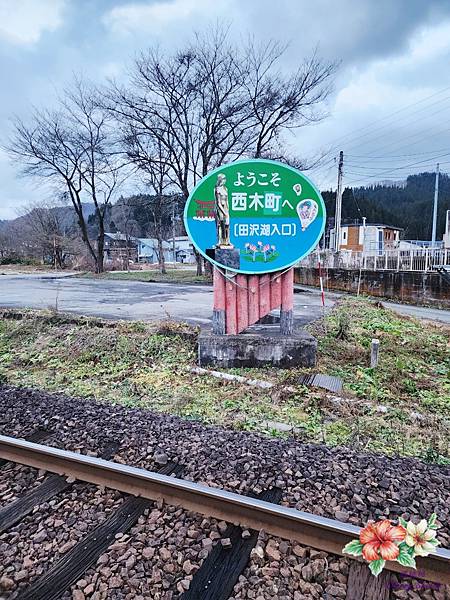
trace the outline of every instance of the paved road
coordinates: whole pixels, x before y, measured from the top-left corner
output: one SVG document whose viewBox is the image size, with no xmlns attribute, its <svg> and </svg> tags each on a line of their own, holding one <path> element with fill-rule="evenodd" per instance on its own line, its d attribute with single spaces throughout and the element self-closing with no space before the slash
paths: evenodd
<svg viewBox="0 0 450 600">
<path fill-rule="evenodd" d="M 0 274 L 0 307 L 57 308 L 61 311 L 113 319 L 144 320 L 150 321 L 171 318 L 205 326 L 209 325 L 212 305 L 212 290 L 211 286 L 159 283 L 149 283 L 130 281 L 98 280 L 48 274 Z M 316 288 L 298 288 L 294 297 L 296 320 L 302 325 L 319 317 L 322 313 L 320 294 Z M 383 304 L 401 314 L 442 322 L 450 324 L 450 311 L 431 308 L 383 302 Z M 331 307 L 342 294 L 336 293 L 327 293 L 326 308 Z"/>
<path fill-rule="evenodd" d="M 152 321 L 170 318 L 186 321 L 203 326 L 209 325 L 212 308 L 212 286 L 159 283 L 148 283 L 131 281 L 97 280 L 62 276 L 34 274 L 0 274 L 0 307 L 56 308 L 61 311 L 113 319 L 135 319 Z M 295 309 L 297 322 L 301 325 L 317 318 L 323 313 L 319 296 L 315 290 L 295 294 Z M 334 305 L 334 299 L 330 297 L 327 302 L 327 307 Z"/>
<path fill-rule="evenodd" d="M 389 302 L 384 302 L 383 300 L 382 304 L 400 314 L 407 316 L 450 324 L 450 310 L 445 310 L 429 307 L 424 307 L 412 305 L 400 304 Z"/>
</svg>

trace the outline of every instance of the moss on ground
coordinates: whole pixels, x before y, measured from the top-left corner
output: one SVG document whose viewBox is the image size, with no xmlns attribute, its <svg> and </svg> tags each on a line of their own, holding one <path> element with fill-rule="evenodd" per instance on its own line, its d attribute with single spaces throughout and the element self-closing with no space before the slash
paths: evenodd
<svg viewBox="0 0 450 600">
<path fill-rule="evenodd" d="M 450 458 L 449 442 L 450 384 L 450 328 L 402 317 L 368 300 L 345 299 L 324 319 L 313 324 L 310 329 L 319 339 L 319 361 L 316 370 L 341 377 L 344 382 L 344 392 L 337 398 L 325 391 L 298 385 L 299 376 L 306 370 L 254 369 L 230 369 L 229 372 L 272 381 L 275 387 L 267 390 L 203 375 L 194 375 L 190 370 L 196 360 L 196 331 L 187 325 L 168 322 L 159 324 L 112 322 L 63 315 L 42 311 L 4 311 L 0 324 L 0 381 L 21 386 L 28 386 L 132 406 L 138 406 L 239 429 L 260 431 L 275 435 L 282 435 L 271 422 L 280 422 L 296 427 L 295 434 L 303 439 L 393 454 L 419 456 L 431 462 L 447 462 Z M 375 370 L 369 368 L 370 340 L 375 337 L 380 339 L 380 366 Z"/>
</svg>

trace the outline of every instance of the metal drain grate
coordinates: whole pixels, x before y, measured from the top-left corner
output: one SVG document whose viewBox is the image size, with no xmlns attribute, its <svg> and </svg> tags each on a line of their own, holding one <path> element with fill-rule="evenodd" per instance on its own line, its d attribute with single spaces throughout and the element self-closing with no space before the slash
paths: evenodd
<svg viewBox="0 0 450 600">
<path fill-rule="evenodd" d="M 335 393 L 342 391 L 343 384 L 341 379 L 337 377 L 321 374 L 311 374 L 302 376 L 299 380 L 299 384 L 309 386 L 319 387 Z"/>
</svg>

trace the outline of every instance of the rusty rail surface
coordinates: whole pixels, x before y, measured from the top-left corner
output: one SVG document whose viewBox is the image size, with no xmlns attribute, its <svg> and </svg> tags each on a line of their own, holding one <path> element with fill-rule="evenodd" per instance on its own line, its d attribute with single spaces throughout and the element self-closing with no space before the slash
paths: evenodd
<svg viewBox="0 0 450 600">
<path fill-rule="evenodd" d="M 152 500 L 162 499 L 169 504 L 232 523 L 257 530 L 263 529 L 268 533 L 341 556 L 344 545 L 359 535 L 360 527 L 286 507 L 273 504 L 238 494 L 141 469 L 97 458 L 0 435 L 0 457 L 18 463 L 74 478 Z M 417 577 L 439 583 L 450 584 L 450 550 L 437 549 L 432 555 L 418 558 L 417 563 L 418 571 L 405 568 L 395 562 L 388 562 L 386 566 L 390 570 Z"/>
</svg>

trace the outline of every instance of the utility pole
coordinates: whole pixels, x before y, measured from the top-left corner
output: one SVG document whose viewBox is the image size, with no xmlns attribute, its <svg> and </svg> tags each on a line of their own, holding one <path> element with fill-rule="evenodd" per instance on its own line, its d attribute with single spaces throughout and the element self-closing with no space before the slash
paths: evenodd
<svg viewBox="0 0 450 600">
<path fill-rule="evenodd" d="M 436 170 L 435 182 L 434 201 L 433 214 L 432 237 L 432 248 L 434 248 L 436 244 L 436 239 L 437 217 L 438 198 L 439 184 L 439 163 L 437 163 Z"/>
<path fill-rule="evenodd" d="M 175 269 L 176 265 L 176 251 L 175 230 L 175 203 L 173 200 L 172 205 L 172 242 L 173 262 L 173 266 Z"/>
<path fill-rule="evenodd" d="M 358 281 L 357 296 L 361 295 L 360 294 L 360 291 L 362 275 L 362 270 L 364 266 L 365 248 L 366 226 L 366 218 L 364 215 L 362 218 L 363 239 L 362 248 L 362 252 L 360 260 L 359 276 Z"/>
<path fill-rule="evenodd" d="M 341 227 L 342 200 L 342 189 L 343 167 L 343 151 L 340 151 L 339 157 L 338 172 L 338 176 L 336 197 L 335 220 L 335 231 L 334 248 L 335 252 L 338 252 L 340 247 Z"/>
</svg>

